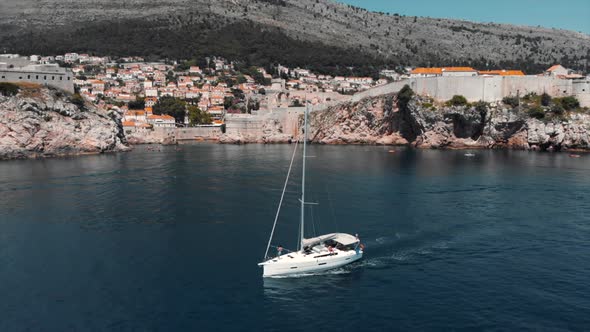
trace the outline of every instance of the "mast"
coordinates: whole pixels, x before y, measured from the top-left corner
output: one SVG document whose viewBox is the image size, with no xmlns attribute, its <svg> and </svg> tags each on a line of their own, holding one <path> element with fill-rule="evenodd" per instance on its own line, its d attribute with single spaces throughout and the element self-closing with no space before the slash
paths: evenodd
<svg viewBox="0 0 590 332">
<path fill-rule="evenodd" d="M 302 186 L 301 201 L 300 199 L 301 205 L 301 210 L 300 215 L 301 213 L 300 219 L 301 217 L 300 226 L 300 248 L 302 251 L 304 247 L 303 243 L 304 239 L 304 228 L 305 206 L 305 185 L 306 163 L 306 157 L 307 159 L 306 150 L 306 146 L 308 131 L 307 125 L 308 119 L 308 105 L 306 99 L 306 107 L 304 113 L 304 132 L 303 151 L 302 174 Z"/>
</svg>

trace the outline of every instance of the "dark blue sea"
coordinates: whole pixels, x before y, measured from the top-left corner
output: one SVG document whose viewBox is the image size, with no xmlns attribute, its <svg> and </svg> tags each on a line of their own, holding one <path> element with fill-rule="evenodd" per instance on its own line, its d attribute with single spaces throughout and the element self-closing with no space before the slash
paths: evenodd
<svg viewBox="0 0 590 332">
<path fill-rule="evenodd" d="M 308 200 L 320 203 L 307 210 L 307 236 L 337 231 L 359 234 L 365 246 L 365 259 L 351 266 L 313 276 L 282 279 L 263 279 L 258 265 L 263 256 L 294 145 L 231 145 L 199 144 L 174 147 L 139 147 L 128 153 L 56 159 L 0 162 L 0 331 L 463 331 L 590 331 L 590 155 L 572 159 L 568 154 L 506 151 L 474 151 L 475 157 L 465 157 L 466 151 L 417 150 L 358 146 L 310 146 L 308 163 Z M 297 158 L 274 242 L 288 248 L 296 247 L 299 212 L 300 162 Z"/>
</svg>

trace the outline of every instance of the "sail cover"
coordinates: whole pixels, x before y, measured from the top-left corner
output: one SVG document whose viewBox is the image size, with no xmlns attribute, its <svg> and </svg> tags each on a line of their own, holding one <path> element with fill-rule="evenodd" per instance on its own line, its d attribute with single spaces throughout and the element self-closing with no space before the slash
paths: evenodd
<svg viewBox="0 0 590 332">
<path fill-rule="evenodd" d="M 357 243 L 358 241 L 356 237 L 349 234 L 343 233 L 333 233 L 324 235 L 312 238 L 303 240 L 303 246 L 313 246 L 328 240 L 333 240 L 345 246 Z"/>
</svg>

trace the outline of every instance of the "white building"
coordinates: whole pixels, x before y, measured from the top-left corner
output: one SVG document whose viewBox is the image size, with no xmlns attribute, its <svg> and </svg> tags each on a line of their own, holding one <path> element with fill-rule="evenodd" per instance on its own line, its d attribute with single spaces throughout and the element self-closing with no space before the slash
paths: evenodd
<svg viewBox="0 0 590 332">
<path fill-rule="evenodd" d="M 64 61 L 67 62 L 74 62 L 78 60 L 79 58 L 79 54 L 75 53 L 66 53 L 64 56 Z"/>
<path fill-rule="evenodd" d="M 545 73 L 546 76 L 550 76 L 555 77 L 568 75 L 569 74 L 569 70 L 562 66 L 558 64 L 559 65 L 555 65 L 549 68 Z"/>
<path fill-rule="evenodd" d="M 442 76 L 445 77 L 469 77 L 478 76 L 478 71 L 470 67 L 446 67 L 442 68 Z"/>
<path fill-rule="evenodd" d="M 14 83 L 25 82 L 56 87 L 72 93 L 74 93 L 73 74 L 70 69 L 60 67 L 56 64 L 35 64 L 30 62 L 28 58 L 17 57 L 13 58 L 0 56 L 0 82 L 9 82 Z"/>
<path fill-rule="evenodd" d="M 155 128 L 174 128 L 175 126 L 175 121 L 174 117 L 167 115 L 151 115 L 147 117 L 147 122 L 153 126 Z"/>
<path fill-rule="evenodd" d="M 158 89 L 156 88 L 146 88 L 145 91 L 145 96 L 148 97 L 158 97 Z"/>
</svg>

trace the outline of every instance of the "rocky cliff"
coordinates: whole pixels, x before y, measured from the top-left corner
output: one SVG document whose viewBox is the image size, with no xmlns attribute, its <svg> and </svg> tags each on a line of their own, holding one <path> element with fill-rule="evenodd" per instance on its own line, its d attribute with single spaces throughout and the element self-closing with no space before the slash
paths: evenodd
<svg viewBox="0 0 590 332">
<path fill-rule="evenodd" d="M 533 150 L 590 150 L 590 114 L 572 112 L 561 116 L 541 120 L 529 117 L 527 113 L 499 103 L 489 104 L 482 106 L 435 106 L 415 96 L 404 108 L 398 107 L 397 96 L 387 95 L 372 98 L 367 98 L 355 103 L 347 103 L 336 106 L 326 111 L 312 113 L 310 135 L 313 142 L 324 144 L 375 144 L 394 145 L 407 144 L 419 148 L 503 148 Z"/>
<path fill-rule="evenodd" d="M 109 152 L 127 150 L 126 141 L 122 128 L 120 115 L 115 111 L 104 112 L 91 105 L 79 106 L 71 102 L 71 97 L 60 91 L 38 86 L 28 86 L 20 89 L 19 93 L 14 96 L 5 96 L 0 93 L 0 159 L 32 158 Z"/>
<path fill-rule="evenodd" d="M 546 109 L 547 116 L 542 119 L 534 118 L 525 111 L 499 103 L 459 106 L 433 105 L 431 100 L 414 96 L 405 107 L 400 107 L 396 94 L 364 98 L 358 102 L 343 103 L 321 111 L 311 113 L 309 138 L 313 143 L 327 144 L 409 145 L 417 148 L 454 149 L 478 148 L 485 149 L 503 148 L 527 150 L 569 151 L 578 150 L 590 150 L 590 116 L 587 111 L 567 112 L 557 115 Z M 228 133 L 222 136 L 220 143 L 287 143 L 298 138 L 286 134 L 282 124 L 273 119 L 262 121 L 262 131 L 257 134 L 244 135 Z M 300 129 L 302 126 L 302 117 L 300 117 Z"/>
</svg>

